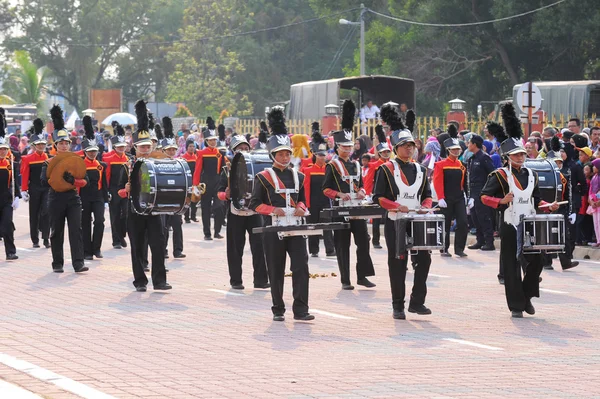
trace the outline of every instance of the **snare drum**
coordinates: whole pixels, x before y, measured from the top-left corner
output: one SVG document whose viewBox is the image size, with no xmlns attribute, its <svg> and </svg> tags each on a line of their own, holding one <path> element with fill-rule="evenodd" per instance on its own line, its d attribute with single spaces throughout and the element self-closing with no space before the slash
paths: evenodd
<svg viewBox="0 0 600 399">
<path fill-rule="evenodd" d="M 523 217 L 524 232 L 523 253 L 538 253 L 541 251 L 548 253 L 564 252 L 565 244 L 565 225 L 564 216 L 556 214 L 546 215 L 537 214 Z"/>
<path fill-rule="evenodd" d="M 395 220 L 396 234 L 396 248 L 404 248 L 415 251 L 420 250 L 437 250 L 444 249 L 445 219 L 443 215 L 435 214 L 399 214 Z M 398 234 L 403 230 L 407 234 Z M 401 240 L 406 240 L 403 246 Z"/>
</svg>

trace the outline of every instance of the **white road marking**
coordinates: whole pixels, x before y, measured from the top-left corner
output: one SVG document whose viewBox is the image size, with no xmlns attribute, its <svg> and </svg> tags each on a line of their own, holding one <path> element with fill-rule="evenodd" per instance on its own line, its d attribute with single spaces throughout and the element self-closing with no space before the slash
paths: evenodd
<svg viewBox="0 0 600 399">
<path fill-rule="evenodd" d="M 42 397 L 24 389 L 20 387 L 7 382 L 0 379 L 0 397 L 6 398 L 17 399 L 42 399 Z"/>
<path fill-rule="evenodd" d="M 356 318 L 354 317 L 347 316 L 329 312 L 316 309 L 312 308 L 310 308 L 309 312 L 322 315 L 340 319 L 347 320 L 356 320 Z"/>
<path fill-rule="evenodd" d="M 17 247 L 15 248 L 19 251 L 30 252 L 35 252 L 39 249 L 32 249 Z"/>
<path fill-rule="evenodd" d="M 568 294 L 568 292 L 561 291 L 548 289 L 540 288 L 539 290 L 543 292 L 559 294 Z"/>
<path fill-rule="evenodd" d="M 208 289 L 208 291 L 233 296 L 246 296 L 245 294 L 232 292 L 223 290 L 215 289 Z"/>
<path fill-rule="evenodd" d="M 496 351 L 500 351 L 504 350 L 503 348 L 495 347 L 477 343 L 460 339 L 448 338 L 443 338 L 443 340 L 460 344 L 465 345 L 476 347 L 478 348 L 491 350 Z"/>
<path fill-rule="evenodd" d="M 322 258 L 319 260 L 323 260 L 333 262 L 337 262 L 337 259 Z"/>
<path fill-rule="evenodd" d="M 450 278 L 451 276 L 435 274 L 429 273 L 428 276 L 430 276 L 440 278 Z M 408 273 L 414 273 L 414 270 L 409 270 Z"/>
<path fill-rule="evenodd" d="M 115 397 L 106 394 L 88 386 L 40 367 L 28 362 L 20 360 L 12 356 L 0 353 L 0 363 L 19 371 L 23 372 L 45 382 L 53 384 L 64 390 L 72 393 L 86 399 L 116 399 Z"/>
</svg>

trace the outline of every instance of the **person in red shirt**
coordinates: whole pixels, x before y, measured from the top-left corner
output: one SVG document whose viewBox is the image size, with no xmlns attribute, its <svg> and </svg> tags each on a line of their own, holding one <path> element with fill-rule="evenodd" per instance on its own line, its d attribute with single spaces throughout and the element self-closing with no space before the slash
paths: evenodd
<svg viewBox="0 0 600 399">
<path fill-rule="evenodd" d="M 438 206 L 442 209 L 441 213 L 445 216 L 445 249 L 441 256 L 450 257 L 451 255 L 448 251 L 450 243 L 450 230 L 453 219 L 456 219 L 455 239 L 454 243 L 455 255 L 459 257 L 466 257 L 467 255 L 464 251 L 468 233 L 464 186 L 466 174 L 466 166 L 458 159 L 462 151 L 462 148 L 458 139 L 458 132 L 453 123 L 448 126 L 448 134 L 451 136 L 444 141 L 444 146 L 448 152 L 448 158 L 436 162 L 434 166 L 433 183 L 438 199 Z"/>
<path fill-rule="evenodd" d="M 192 176 L 194 175 L 198 156 L 196 149 L 196 143 L 192 140 L 188 139 L 186 142 L 186 152 L 180 157 L 187 161 Z M 191 220 L 195 222 L 200 222 L 197 218 L 197 202 L 192 202 L 189 207 L 185 214 L 185 223 L 191 223 Z"/>
</svg>

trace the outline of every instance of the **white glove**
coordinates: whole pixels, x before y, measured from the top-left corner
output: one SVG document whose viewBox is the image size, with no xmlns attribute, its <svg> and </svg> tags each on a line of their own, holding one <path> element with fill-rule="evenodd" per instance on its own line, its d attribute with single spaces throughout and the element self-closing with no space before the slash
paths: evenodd
<svg viewBox="0 0 600 399">
<path fill-rule="evenodd" d="M 108 193 L 108 200 L 109 202 L 112 201 L 112 194 L 110 193 Z"/>
<path fill-rule="evenodd" d="M 474 207 L 474 198 L 470 198 L 468 201 L 468 208 L 471 209 Z"/>
<path fill-rule="evenodd" d="M 14 210 L 18 209 L 19 205 L 19 197 L 15 197 L 12 203 L 12 207 Z"/>
<path fill-rule="evenodd" d="M 109 203 L 105 203 L 105 208 L 109 208 Z"/>
<path fill-rule="evenodd" d="M 21 195 L 24 201 L 27 202 L 28 202 L 30 197 L 27 191 L 21 191 Z"/>
<path fill-rule="evenodd" d="M 192 191 L 195 196 L 200 196 L 201 194 L 200 190 L 199 189 L 197 186 L 193 186 L 193 190 Z"/>
<path fill-rule="evenodd" d="M 570 214 L 568 218 L 570 223 L 571 224 L 575 224 L 576 220 L 576 215 L 577 214 L 573 213 L 571 214 Z"/>
<path fill-rule="evenodd" d="M 440 199 L 438 203 L 438 206 L 441 208 L 447 208 L 447 204 L 445 200 L 444 199 Z"/>
</svg>

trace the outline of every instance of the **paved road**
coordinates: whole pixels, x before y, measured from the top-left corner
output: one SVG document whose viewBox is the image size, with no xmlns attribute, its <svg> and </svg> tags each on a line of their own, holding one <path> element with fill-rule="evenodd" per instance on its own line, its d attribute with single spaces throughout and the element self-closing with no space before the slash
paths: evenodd
<svg viewBox="0 0 600 399">
<path fill-rule="evenodd" d="M 567 272 L 544 272 L 542 297 L 533 301 L 538 313 L 520 320 L 511 319 L 504 300 L 503 288 L 495 281 L 498 253 L 469 252 L 469 259 L 444 259 L 434 254 L 427 303 L 434 313 L 428 317 L 409 314 L 406 321 L 392 320 L 385 250 L 373 250 L 377 288 L 341 291 L 339 279 L 330 275 L 338 269 L 334 259 L 310 259 L 311 272 L 326 275 L 310 281 L 310 306 L 317 319 L 311 323 L 291 321 L 291 280 L 286 285 L 289 320 L 279 324 L 271 320 L 269 291 L 247 288 L 242 293 L 229 291 L 224 241 L 202 242 L 201 224 L 184 224 L 186 260 L 168 260 L 173 291 L 138 293 L 133 291 L 129 251 L 110 249 L 110 234 L 105 235 L 105 259 L 86 262 L 92 270 L 84 275 L 75 274 L 67 264 L 64 275 L 52 274 L 49 249 L 32 249 L 28 237 L 26 209 L 21 208 L 16 215 L 18 262 L 0 262 L 5 283 L 0 294 L 0 379 L 46 398 L 364 398 L 454 398 L 537 397 L 567 398 L 600 397 L 600 263 L 586 262 Z M 246 287 L 252 286 L 250 266 L 244 272 Z"/>
</svg>

